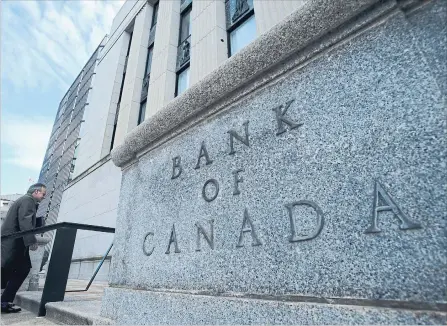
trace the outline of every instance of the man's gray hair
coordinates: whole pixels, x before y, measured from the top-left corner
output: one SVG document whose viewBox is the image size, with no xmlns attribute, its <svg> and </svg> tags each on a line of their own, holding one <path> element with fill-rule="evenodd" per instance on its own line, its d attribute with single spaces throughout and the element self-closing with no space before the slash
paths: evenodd
<svg viewBox="0 0 447 326">
<path fill-rule="evenodd" d="M 28 190 L 27 193 L 30 194 L 34 193 L 36 190 L 40 191 L 43 189 L 41 188 L 46 188 L 46 185 L 42 183 L 37 183 L 32 185 L 31 185 Z"/>
</svg>

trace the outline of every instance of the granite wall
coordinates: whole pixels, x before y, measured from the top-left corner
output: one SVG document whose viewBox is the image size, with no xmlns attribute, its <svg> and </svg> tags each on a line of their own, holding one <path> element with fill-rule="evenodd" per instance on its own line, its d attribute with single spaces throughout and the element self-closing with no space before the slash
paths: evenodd
<svg viewBox="0 0 447 326">
<path fill-rule="evenodd" d="M 150 140 L 151 120 L 147 121 L 127 138 L 148 139 L 146 149 L 130 141 L 111 153 L 115 163 L 123 167 L 115 246 L 110 273 L 110 286 L 103 297 L 102 315 L 124 324 L 249 324 L 257 323 L 330 324 L 360 323 L 425 324 L 446 322 L 446 242 L 445 231 L 447 216 L 446 191 L 446 60 L 446 2 L 439 1 L 363 1 L 363 5 L 339 14 L 340 21 L 287 56 L 228 92 L 226 97 L 201 109 L 174 132 L 168 130 L 169 121 L 175 121 L 174 110 L 163 112 L 165 134 Z M 285 37 L 280 31 L 298 20 L 321 21 L 325 5 L 336 7 L 342 2 L 311 1 L 264 38 Z M 251 56 L 257 42 L 228 64 L 243 61 L 257 69 Z M 187 93 L 177 101 L 193 106 Z M 206 82 L 194 86 L 190 94 L 205 86 Z M 237 75 L 238 66 L 227 72 Z"/>
</svg>

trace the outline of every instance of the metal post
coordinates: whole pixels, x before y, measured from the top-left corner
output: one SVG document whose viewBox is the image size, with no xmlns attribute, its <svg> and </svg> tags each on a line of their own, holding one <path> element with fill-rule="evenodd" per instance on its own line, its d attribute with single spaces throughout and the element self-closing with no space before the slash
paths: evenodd
<svg viewBox="0 0 447 326">
<path fill-rule="evenodd" d="M 48 270 L 40 304 L 38 316 L 45 316 L 46 314 L 45 304 L 48 302 L 54 302 L 63 301 L 69 273 L 74 246 L 77 230 L 74 228 L 70 228 L 62 227 L 56 231 L 56 235 L 54 239 L 53 248 L 48 266 Z"/>
<path fill-rule="evenodd" d="M 93 281 L 100 269 L 108 255 L 113 246 L 113 241 L 112 243 L 109 247 L 98 266 L 89 282 L 86 288 L 86 290 L 88 290 Z"/>
<path fill-rule="evenodd" d="M 88 291 L 97 274 L 102 266 L 104 262 L 107 257 L 113 246 L 113 241 L 101 260 L 96 269 L 88 284 L 85 289 L 79 290 L 71 290 L 65 291 L 66 293 L 77 292 L 83 292 Z"/>
</svg>

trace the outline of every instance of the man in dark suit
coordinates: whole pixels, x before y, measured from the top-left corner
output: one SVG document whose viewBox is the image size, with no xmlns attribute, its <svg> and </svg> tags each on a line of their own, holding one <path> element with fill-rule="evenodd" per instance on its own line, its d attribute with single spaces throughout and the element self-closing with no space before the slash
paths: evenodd
<svg viewBox="0 0 447 326">
<path fill-rule="evenodd" d="M 1 286 L 4 291 L 1 296 L 1 312 L 4 313 L 18 312 L 22 309 L 14 306 L 13 301 L 18 290 L 27 276 L 31 268 L 31 263 L 29 254 L 29 250 L 37 250 L 37 240 L 35 236 L 31 234 L 16 239 L 4 240 L 1 244 Z M 28 190 L 27 194 L 16 200 L 8 210 L 6 218 L 1 227 L 1 235 L 5 235 L 22 231 L 30 230 L 36 228 L 36 211 L 39 202 L 45 198 L 46 192 L 46 185 L 38 183 L 31 186 Z"/>
</svg>

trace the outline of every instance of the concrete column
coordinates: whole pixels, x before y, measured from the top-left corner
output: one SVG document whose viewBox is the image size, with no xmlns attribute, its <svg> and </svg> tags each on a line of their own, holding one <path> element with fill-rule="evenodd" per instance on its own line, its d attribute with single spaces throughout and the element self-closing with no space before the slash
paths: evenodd
<svg viewBox="0 0 447 326">
<path fill-rule="evenodd" d="M 151 5 L 146 4 L 137 15 L 135 19 L 131 43 L 127 65 L 123 91 L 120 105 L 120 109 L 115 137 L 115 147 L 123 142 L 125 135 L 137 126 L 140 106 L 140 100 L 145 67 L 147 55 L 147 48 L 153 9 Z"/>
<path fill-rule="evenodd" d="M 130 33 L 124 32 L 117 40 L 114 46 L 109 51 L 106 57 L 102 60 L 101 64 L 98 68 L 98 73 L 100 84 L 99 94 L 95 94 L 96 97 L 111 93 L 110 103 L 106 120 L 106 127 L 104 133 L 104 137 L 102 145 L 100 159 L 110 153 L 111 144 L 115 120 L 116 112 L 118 107 L 119 95 L 121 87 L 127 51 L 130 39 Z M 109 85 L 110 90 L 105 90 L 105 85 Z M 87 168 L 99 160 L 99 159 L 92 162 Z M 112 77 L 113 79 L 113 85 L 110 85 Z M 101 98 L 96 101 L 100 102 Z"/>
<path fill-rule="evenodd" d="M 263 34 L 276 24 L 305 4 L 309 0 L 277 0 L 273 1 L 257 0 L 253 0 L 254 10 L 258 36 L 259 35 Z"/>
<path fill-rule="evenodd" d="M 224 61 L 228 58 L 228 50 L 226 26 L 225 15 L 225 0 L 211 0 L 207 1 L 194 1 L 191 15 L 192 23 L 192 28 L 191 41 L 192 45 L 191 54 L 190 86 L 196 83 L 220 65 Z"/>
<path fill-rule="evenodd" d="M 146 108 L 146 119 L 152 116 L 171 100 L 174 98 L 175 94 L 177 49 L 178 45 L 180 20 L 180 0 L 173 0 L 171 1 L 160 1 L 154 46 L 154 50 L 152 62 L 148 96 L 148 104 Z"/>
</svg>

